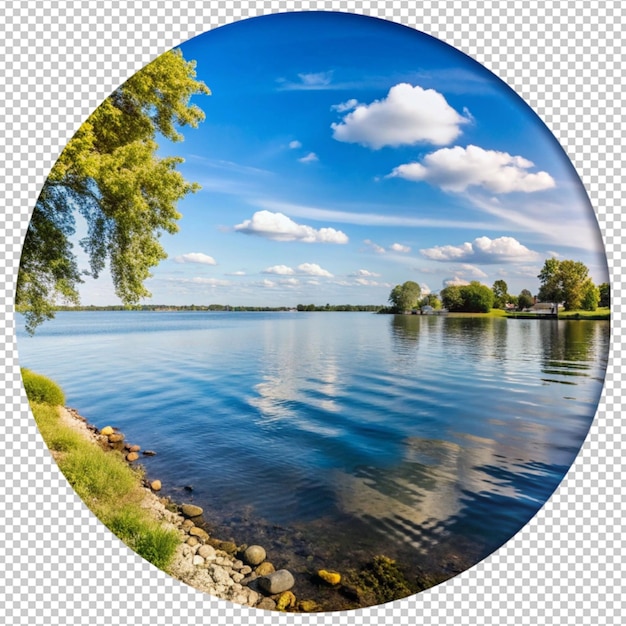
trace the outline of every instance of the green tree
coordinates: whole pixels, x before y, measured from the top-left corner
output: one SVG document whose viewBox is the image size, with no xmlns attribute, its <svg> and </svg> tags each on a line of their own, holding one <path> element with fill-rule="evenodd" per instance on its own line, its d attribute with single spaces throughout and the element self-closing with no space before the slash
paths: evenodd
<svg viewBox="0 0 626 626">
<path fill-rule="evenodd" d="M 582 308 L 584 297 L 591 281 L 588 268 L 581 261 L 567 260 L 559 261 L 553 258 L 545 261 L 544 266 L 538 277 L 542 283 L 538 294 L 541 301 L 550 302 L 557 304 L 562 302 L 565 310 L 573 310 Z"/>
<path fill-rule="evenodd" d="M 599 288 L 588 278 L 582 290 L 581 307 L 583 310 L 590 311 L 595 311 L 598 307 L 600 296 Z"/>
<path fill-rule="evenodd" d="M 610 283 L 603 283 L 598 286 L 599 292 L 599 307 L 610 307 Z"/>
<path fill-rule="evenodd" d="M 498 280 L 493 283 L 492 289 L 494 297 L 494 301 L 493 306 L 496 308 L 503 309 L 509 300 L 508 289 L 507 283 L 503 280 Z"/>
<path fill-rule="evenodd" d="M 144 284 L 154 266 L 167 256 L 158 239 L 163 232 L 175 233 L 180 215 L 175 208 L 179 200 L 200 187 L 186 181 L 176 169 L 182 158 L 157 156 L 157 135 L 172 141 L 183 140 L 177 129 L 184 126 L 196 127 L 205 114 L 189 100 L 193 94 L 210 94 L 205 84 L 195 79 L 195 63 L 186 61 L 177 49 L 162 55 L 133 76 L 111 94 L 77 131 L 55 164 L 38 198 L 26 236 L 17 280 L 16 307 L 25 312 L 27 328 L 31 333 L 43 320 L 53 317 L 57 300 L 79 303 L 78 286 L 82 279 L 70 239 L 74 233 L 76 212 L 87 222 L 87 236 L 79 242 L 89 256 L 89 274 L 96 278 L 108 262 L 116 294 L 126 306 L 136 305 L 140 299 L 151 296 Z"/>
<path fill-rule="evenodd" d="M 543 302 L 560 303 L 563 299 L 563 295 L 559 269 L 561 264 L 556 258 L 550 258 L 545 261 L 542 269 L 538 277 L 540 281 L 540 288 L 538 294 L 538 299 Z"/>
<path fill-rule="evenodd" d="M 464 301 L 461 290 L 461 286 L 455 285 L 450 285 L 442 290 L 440 294 L 443 306 L 450 312 L 458 312 L 463 310 Z"/>
<path fill-rule="evenodd" d="M 531 292 L 527 289 L 523 289 L 518 296 L 518 300 L 517 304 L 519 311 L 524 309 L 529 308 L 534 305 L 534 299 Z"/>
<path fill-rule="evenodd" d="M 471 312 L 477 312 L 486 313 L 490 311 L 494 304 L 494 293 L 490 288 L 477 281 L 472 281 L 469 285 L 461 287 L 461 291 L 464 303 L 464 311 Z"/>
<path fill-rule="evenodd" d="M 427 306 L 431 306 L 433 309 L 438 310 L 442 308 L 442 303 L 439 297 L 435 293 L 430 293 L 423 297 L 419 302 L 419 306 L 422 307 Z"/>
<path fill-rule="evenodd" d="M 400 285 L 396 285 L 391 292 L 388 300 L 391 304 L 394 310 L 399 313 L 414 309 L 417 305 L 418 300 L 421 292 L 419 285 L 413 281 L 407 281 Z"/>
</svg>

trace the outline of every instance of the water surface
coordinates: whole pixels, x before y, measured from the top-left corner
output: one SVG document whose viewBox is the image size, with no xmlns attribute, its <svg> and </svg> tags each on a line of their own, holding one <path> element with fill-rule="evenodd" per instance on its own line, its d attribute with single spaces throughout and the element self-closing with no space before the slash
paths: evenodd
<svg viewBox="0 0 626 626">
<path fill-rule="evenodd" d="M 126 439 L 158 454 L 142 460 L 150 476 L 161 478 L 166 494 L 202 505 L 216 534 L 241 542 L 265 544 L 275 564 L 303 573 L 323 566 L 338 569 L 360 566 L 377 553 L 397 558 L 407 571 L 435 572 L 445 578 L 479 561 L 515 534 L 546 501 L 573 462 L 594 417 L 603 382 L 609 343 L 609 322 L 373 315 L 365 313 L 106 312 L 64 312 L 40 328 L 33 339 L 18 329 L 20 364 L 55 379 L 66 391 L 67 403 L 100 428 L 110 424 L 125 432 Z"/>
</svg>

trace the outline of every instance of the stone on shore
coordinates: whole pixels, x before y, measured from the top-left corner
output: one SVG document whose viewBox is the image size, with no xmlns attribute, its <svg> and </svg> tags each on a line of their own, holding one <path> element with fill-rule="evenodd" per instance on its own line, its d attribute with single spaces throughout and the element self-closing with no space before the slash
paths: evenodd
<svg viewBox="0 0 626 626">
<path fill-rule="evenodd" d="M 186 517 L 190 518 L 197 517 L 203 514 L 203 509 L 198 506 L 190 504 L 183 504 L 181 508 L 182 514 Z"/>
<path fill-rule="evenodd" d="M 262 563 L 266 558 L 266 552 L 264 548 L 258 545 L 250 545 L 245 551 L 243 555 L 243 560 L 249 565 L 254 567 Z"/>
<path fill-rule="evenodd" d="M 303 612 L 315 612 L 319 610 L 319 606 L 315 601 L 311 600 L 301 600 L 298 604 L 298 609 Z"/>
<path fill-rule="evenodd" d="M 119 443 L 123 441 L 124 439 L 124 435 L 120 433 L 114 433 L 107 436 L 110 443 Z"/>
<path fill-rule="evenodd" d="M 189 536 L 196 537 L 200 540 L 204 542 L 208 541 L 210 535 L 206 531 L 201 528 L 195 526 L 189 529 Z"/>
<path fill-rule="evenodd" d="M 229 555 L 234 555 L 237 551 L 237 545 L 233 542 L 227 541 L 223 541 L 219 543 L 219 549 L 225 552 Z"/>
<path fill-rule="evenodd" d="M 276 609 L 282 611 L 295 607 L 297 602 L 296 597 L 291 591 L 284 591 L 279 597 L 276 602 Z"/>
<path fill-rule="evenodd" d="M 155 480 L 150 483 L 150 486 L 153 491 L 157 491 L 161 490 L 162 486 L 162 484 L 160 480 Z"/>
<path fill-rule="evenodd" d="M 138 452 L 141 450 L 141 446 L 134 444 L 136 445 L 132 445 L 128 448 L 130 452 Z"/>
<path fill-rule="evenodd" d="M 152 450 L 145 450 L 144 452 L 143 450 L 143 455 L 148 456 L 155 456 L 156 454 L 156 452 Z"/>
<path fill-rule="evenodd" d="M 214 547 L 207 544 L 203 544 L 198 550 L 197 554 L 203 557 L 204 559 L 211 560 L 215 559 L 216 555 L 216 551 Z"/>
<path fill-rule="evenodd" d="M 139 455 L 135 452 L 131 452 L 126 456 L 126 460 L 129 462 L 133 462 L 137 460 L 139 457 Z"/>
<path fill-rule="evenodd" d="M 286 568 L 258 578 L 258 585 L 261 590 L 268 595 L 273 595 L 282 593 L 289 590 L 294 586 L 295 582 L 293 575 Z"/>
<path fill-rule="evenodd" d="M 272 611 L 276 609 L 276 605 L 275 601 L 270 598 L 265 597 L 256 606 L 257 609 L 268 610 Z"/>
<path fill-rule="evenodd" d="M 110 426 L 105 426 L 100 432 L 101 435 L 108 436 L 113 434 L 114 433 L 114 429 Z"/>
<path fill-rule="evenodd" d="M 275 572 L 275 567 L 271 562 L 265 561 L 255 568 L 254 572 L 259 576 L 264 576 Z"/>
</svg>

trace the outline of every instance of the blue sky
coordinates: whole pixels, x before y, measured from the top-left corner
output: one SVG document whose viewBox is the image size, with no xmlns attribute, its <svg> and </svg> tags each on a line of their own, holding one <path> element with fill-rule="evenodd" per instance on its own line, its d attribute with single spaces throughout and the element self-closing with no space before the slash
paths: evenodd
<svg viewBox="0 0 626 626">
<path fill-rule="evenodd" d="M 211 31 L 180 45 L 186 59 L 197 61 L 197 77 L 208 85 L 213 95 L 193 98 L 207 116 L 198 129 L 183 129 L 184 143 L 161 142 L 160 154 L 183 156 L 182 173 L 203 188 L 180 203 L 180 232 L 161 238 L 169 257 L 157 267 L 148 283 L 153 303 L 294 306 L 299 303 L 383 304 L 394 285 L 413 279 L 427 292 L 439 292 L 444 286 L 477 280 L 490 286 L 503 278 L 514 295 L 526 288 L 537 293 L 539 270 L 548 256 L 584 261 L 596 283 L 607 281 L 606 264 L 598 226 L 581 183 L 558 143 L 526 104 L 486 69 L 452 48 L 410 28 L 367 17 L 336 13 L 288 13 L 245 20 Z M 105 276 L 81 286 L 82 304 L 116 304 L 110 280 Z"/>
</svg>

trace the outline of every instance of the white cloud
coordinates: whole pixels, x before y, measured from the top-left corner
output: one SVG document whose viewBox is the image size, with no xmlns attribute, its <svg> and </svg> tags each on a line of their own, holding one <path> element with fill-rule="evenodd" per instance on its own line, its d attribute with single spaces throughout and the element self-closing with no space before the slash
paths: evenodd
<svg viewBox="0 0 626 626">
<path fill-rule="evenodd" d="M 315 229 L 309 226 L 298 224 L 282 213 L 275 213 L 265 210 L 254 213 L 251 219 L 247 220 L 235 226 L 235 230 L 240 232 L 259 236 L 276 241 L 298 241 L 306 243 L 325 243 L 344 244 L 349 241 L 347 235 L 341 231 L 331 228 Z"/>
<path fill-rule="evenodd" d="M 295 287 L 299 285 L 300 281 L 296 278 L 285 278 L 287 279 L 282 279 L 278 282 L 282 285 L 289 287 Z"/>
<path fill-rule="evenodd" d="M 310 263 L 302 263 L 297 268 L 298 272 L 304 274 L 313 276 L 328 277 L 334 276 L 328 271 L 322 268 L 318 264 Z"/>
<path fill-rule="evenodd" d="M 247 272 L 240 270 L 237 271 L 231 272 L 226 274 L 226 275 L 233 276 L 245 276 Z"/>
<path fill-rule="evenodd" d="M 314 89 L 326 87 L 331 84 L 333 71 L 326 71 L 328 72 L 306 73 L 299 73 L 298 76 L 300 79 L 303 86 Z"/>
<path fill-rule="evenodd" d="M 535 166 L 532 162 L 520 156 L 513 156 L 508 153 L 484 149 L 470 144 L 465 148 L 458 146 L 451 148 L 444 148 L 426 155 L 421 163 L 415 162 L 397 166 L 388 177 L 398 177 L 413 181 L 424 181 L 440 187 L 443 191 L 462 192 L 471 186 L 480 186 L 494 193 L 533 192 L 549 189 L 555 186 L 555 180 L 545 171 L 534 173 L 526 171 Z"/>
<path fill-rule="evenodd" d="M 457 138 L 461 131 L 460 126 L 469 121 L 448 104 L 443 95 L 432 89 L 426 89 L 401 82 L 390 89 L 386 98 L 375 101 L 368 105 L 360 104 L 343 118 L 341 123 L 332 123 L 333 137 L 340 142 L 356 143 L 375 149 L 390 146 L 411 145 L 422 142 L 437 145 L 445 145 Z M 349 101 L 337 107 L 348 106 Z"/>
<path fill-rule="evenodd" d="M 470 285 L 469 281 L 466 280 L 460 277 L 455 275 L 454 277 L 443 280 L 444 287 L 453 286 L 461 286 Z"/>
<path fill-rule="evenodd" d="M 296 140 L 292 140 L 288 145 L 290 149 L 298 149 L 302 147 L 302 143 L 300 141 Z"/>
<path fill-rule="evenodd" d="M 409 253 L 411 250 L 411 248 L 407 246 L 403 245 L 399 243 L 393 243 L 390 247 L 390 249 L 396 252 L 403 253 Z"/>
<path fill-rule="evenodd" d="M 432 293 L 430 287 L 426 284 L 420 284 L 420 297 L 424 297 Z"/>
<path fill-rule="evenodd" d="M 305 156 L 298 159 L 299 162 L 304 163 L 311 163 L 319 161 L 319 160 L 318 156 L 313 152 L 311 152 Z"/>
<path fill-rule="evenodd" d="M 378 254 L 385 254 L 386 251 L 385 248 L 368 239 L 367 239 L 363 241 L 368 247 Z"/>
<path fill-rule="evenodd" d="M 357 100 L 353 98 L 343 103 L 331 106 L 331 110 L 334 110 L 340 113 L 343 113 L 355 109 L 360 104 Z"/>
<path fill-rule="evenodd" d="M 178 256 L 173 259 L 176 263 L 190 263 L 210 265 L 215 265 L 217 264 L 214 258 L 206 254 L 197 252 L 198 253 L 189 253 Z"/>
<path fill-rule="evenodd" d="M 285 265 L 274 265 L 276 266 L 269 267 L 262 271 L 262 273 L 267 274 L 288 275 L 292 275 L 296 272 L 292 268 Z"/>
<path fill-rule="evenodd" d="M 440 246 L 420 250 L 422 255 L 432 260 L 441 261 L 448 261 L 471 260 L 484 263 L 492 263 L 504 260 L 514 260 L 523 261 L 537 258 L 537 253 L 529 249 L 512 237 L 502 237 L 494 239 L 484 236 L 476 239 L 472 242 L 466 242 L 457 246 L 450 245 Z"/>
<path fill-rule="evenodd" d="M 227 286 L 231 284 L 230 281 L 217 279 L 213 278 L 203 277 L 192 277 L 194 278 L 182 279 L 174 279 L 180 283 L 186 283 L 198 285 L 202 285 L 214 287 L 221 286 Z"/>
<path fill-rule="evenodd" d="M 351 276 L 363 278 L 378 277 L 380 277 L 380 274 L 363 269 L 359 269 L 358 271 L 350 275 Z"/>
<path fill-rule="evenodd" d="M 470 264 L 462 264 L 459 268 L 457 273 L 462 276 L 469 275 L 476 278 L 486 278 L 487 274 L 482 270 L 474 265 Z"/>
</svg>

